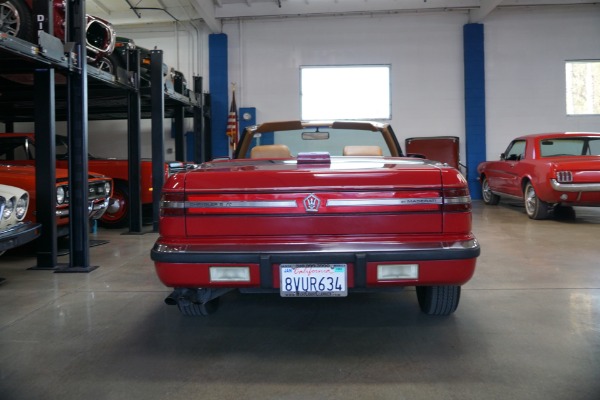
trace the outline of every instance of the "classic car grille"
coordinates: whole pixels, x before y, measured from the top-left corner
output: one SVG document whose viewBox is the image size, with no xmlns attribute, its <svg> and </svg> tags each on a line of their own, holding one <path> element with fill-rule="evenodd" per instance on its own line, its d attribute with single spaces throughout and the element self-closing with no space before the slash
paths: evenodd
<svg viewBox="0 0 600 400">
<path fill-rule="evenodd" d="M 100 199 L 108 197 L 110 193 L 107 193 L 105 189 L 105 181 L 100 181 L 98 182 L 94 182 L 89 184 L 88 189 L 88 198 L 89 200 L 93 200 Z"/>
</svg>

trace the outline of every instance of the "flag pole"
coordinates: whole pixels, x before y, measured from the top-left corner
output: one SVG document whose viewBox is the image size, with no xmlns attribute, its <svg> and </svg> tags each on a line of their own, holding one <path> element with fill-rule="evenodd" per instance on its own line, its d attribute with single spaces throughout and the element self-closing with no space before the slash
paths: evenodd
<svg viewBox="0 0 600 400">
<path fill-rule="evenodd" d="M 229 158 L 233 158 L 237 147 L 238 137 L 238 118 L 237 107 L 235 99 L 235 92 L 236 84 L 232 82 L 232 97 L 231 104 L 228 116 L 228 120 L 227 125 L 226 134 L 228 138 L 229 148 Z"/>
</svg>

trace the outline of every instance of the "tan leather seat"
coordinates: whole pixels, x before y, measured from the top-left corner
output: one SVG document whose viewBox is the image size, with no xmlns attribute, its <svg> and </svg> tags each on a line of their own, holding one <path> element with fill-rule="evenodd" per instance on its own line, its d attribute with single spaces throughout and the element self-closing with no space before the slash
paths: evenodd
<svg viewBox="0 0 600 400">
<path fill-rule="evenodd" d="M 343 150 L 343 156 L 383 156 L 382 149 L 378 146 L 365 145 L 363 146 L 345 146 Z"/>
<path fill-rule="evenodd" d="M 275 158 L 291 158 L 291 153 L 287 145 L 280 144 L 275 144 L 271 145 L 264 145 L 256 146 L 252 148 L 250 156 L 252 159 L 263 158 L 268 158 L 266 159 Z"/>
</svg>

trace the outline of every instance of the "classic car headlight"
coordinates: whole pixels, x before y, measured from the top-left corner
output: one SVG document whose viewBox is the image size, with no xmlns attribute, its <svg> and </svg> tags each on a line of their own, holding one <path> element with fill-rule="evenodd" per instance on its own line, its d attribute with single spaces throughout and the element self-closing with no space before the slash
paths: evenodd
<svg viewBox="0 0 600 400">
<path fill-rule="evenodd" d="M 16 204 L 16 218 L 21 221 L 24 217 L 26 213 L 28 206 L 28 194 L 24 193 L 18 200 Z"/>
<path fill-rule="evenodd" d="M 5 219 L 9 219 L 12 214 L 15 208 L 16 202 L 16 196 L 15 198 L 14 196 L 9 199 L 7 199 L 4 210 L 2 214 L 2 218 Z"/>
<path fill-rule="evenodd" d="M 557 171 L 556 176 L 556 178 L 557 182 L 561 183 L 565 183 L 572 182 L 573 180 L 572 172 L 570 171 Z"/>
<path fill-rule="evenodd" d="M 104 191 L 107 196 L 109 196 L 111 193 L 111 186 L 110 182 L 106 182 L 104 185 Z"/>
<path fill-rule="evenodd" d="M 64 187 L 60 186 L 57 189 L 56 193 L 57 199 L 56 197 L 57 204 L 59 204 L 60 205 L 64 203 L 66 198 L 65 193 L 66 195 Z"/>
</svg>

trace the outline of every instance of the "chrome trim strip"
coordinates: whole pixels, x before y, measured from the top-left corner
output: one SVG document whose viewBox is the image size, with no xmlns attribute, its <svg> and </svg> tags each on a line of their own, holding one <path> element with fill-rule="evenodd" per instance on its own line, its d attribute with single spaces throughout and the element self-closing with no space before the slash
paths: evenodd
<svg viewBox="0 0 600 400">
<path fill-rule="evenodd" d="M 442 198 L 437 197 L 435 198 L 410 198 L 370 199 L 333 199 L 327 200 L 326 206 L 336 206 L 340 207 L 353 206 L 390 206 L 413 205 L 431 204 L 442 205 Z"/>
<path fill-rule="evenodd" d="M 551 179 L 550 182 L 553 189 L 557 191 L 568 192 L 585 192 L 600 191 L 600 183 L 560 183 L 555 180 L 557 179 Z"/>
<path fill-rule="evenodd" d="M 285 200 L 275 201 L 268 200 L 264 201 L 186 201 L 182 208 L 207 208 L 211 209 L 218 208 L 293 208 L 297 207 L 297 202 L 294 200 Z M 174 208 L 180 208 L 179 205 Z"/>
<path fill-rule="evenodd" d="M 438 251 L 471 250 L 479 248 L 478 240 L 474 238 L 465 241 L 445 242 L 427 242 L 407 243 L 383 242 L 385 243 L 369 242 L 339 243 L 318 244 L 320 243 L 306 244 L 283 243 L 254 245 L 226 244 L 214 244 L 210 245 L 192 244 L 173 245 L 156 242 L 153 249 L 156 253 L 171 254 L 210 254 L 219 253 L 236 254 L 259 253 L 279 254 L 298 253 L 322 253 L 367 252 L 383 252 Z"/>
</svg>

